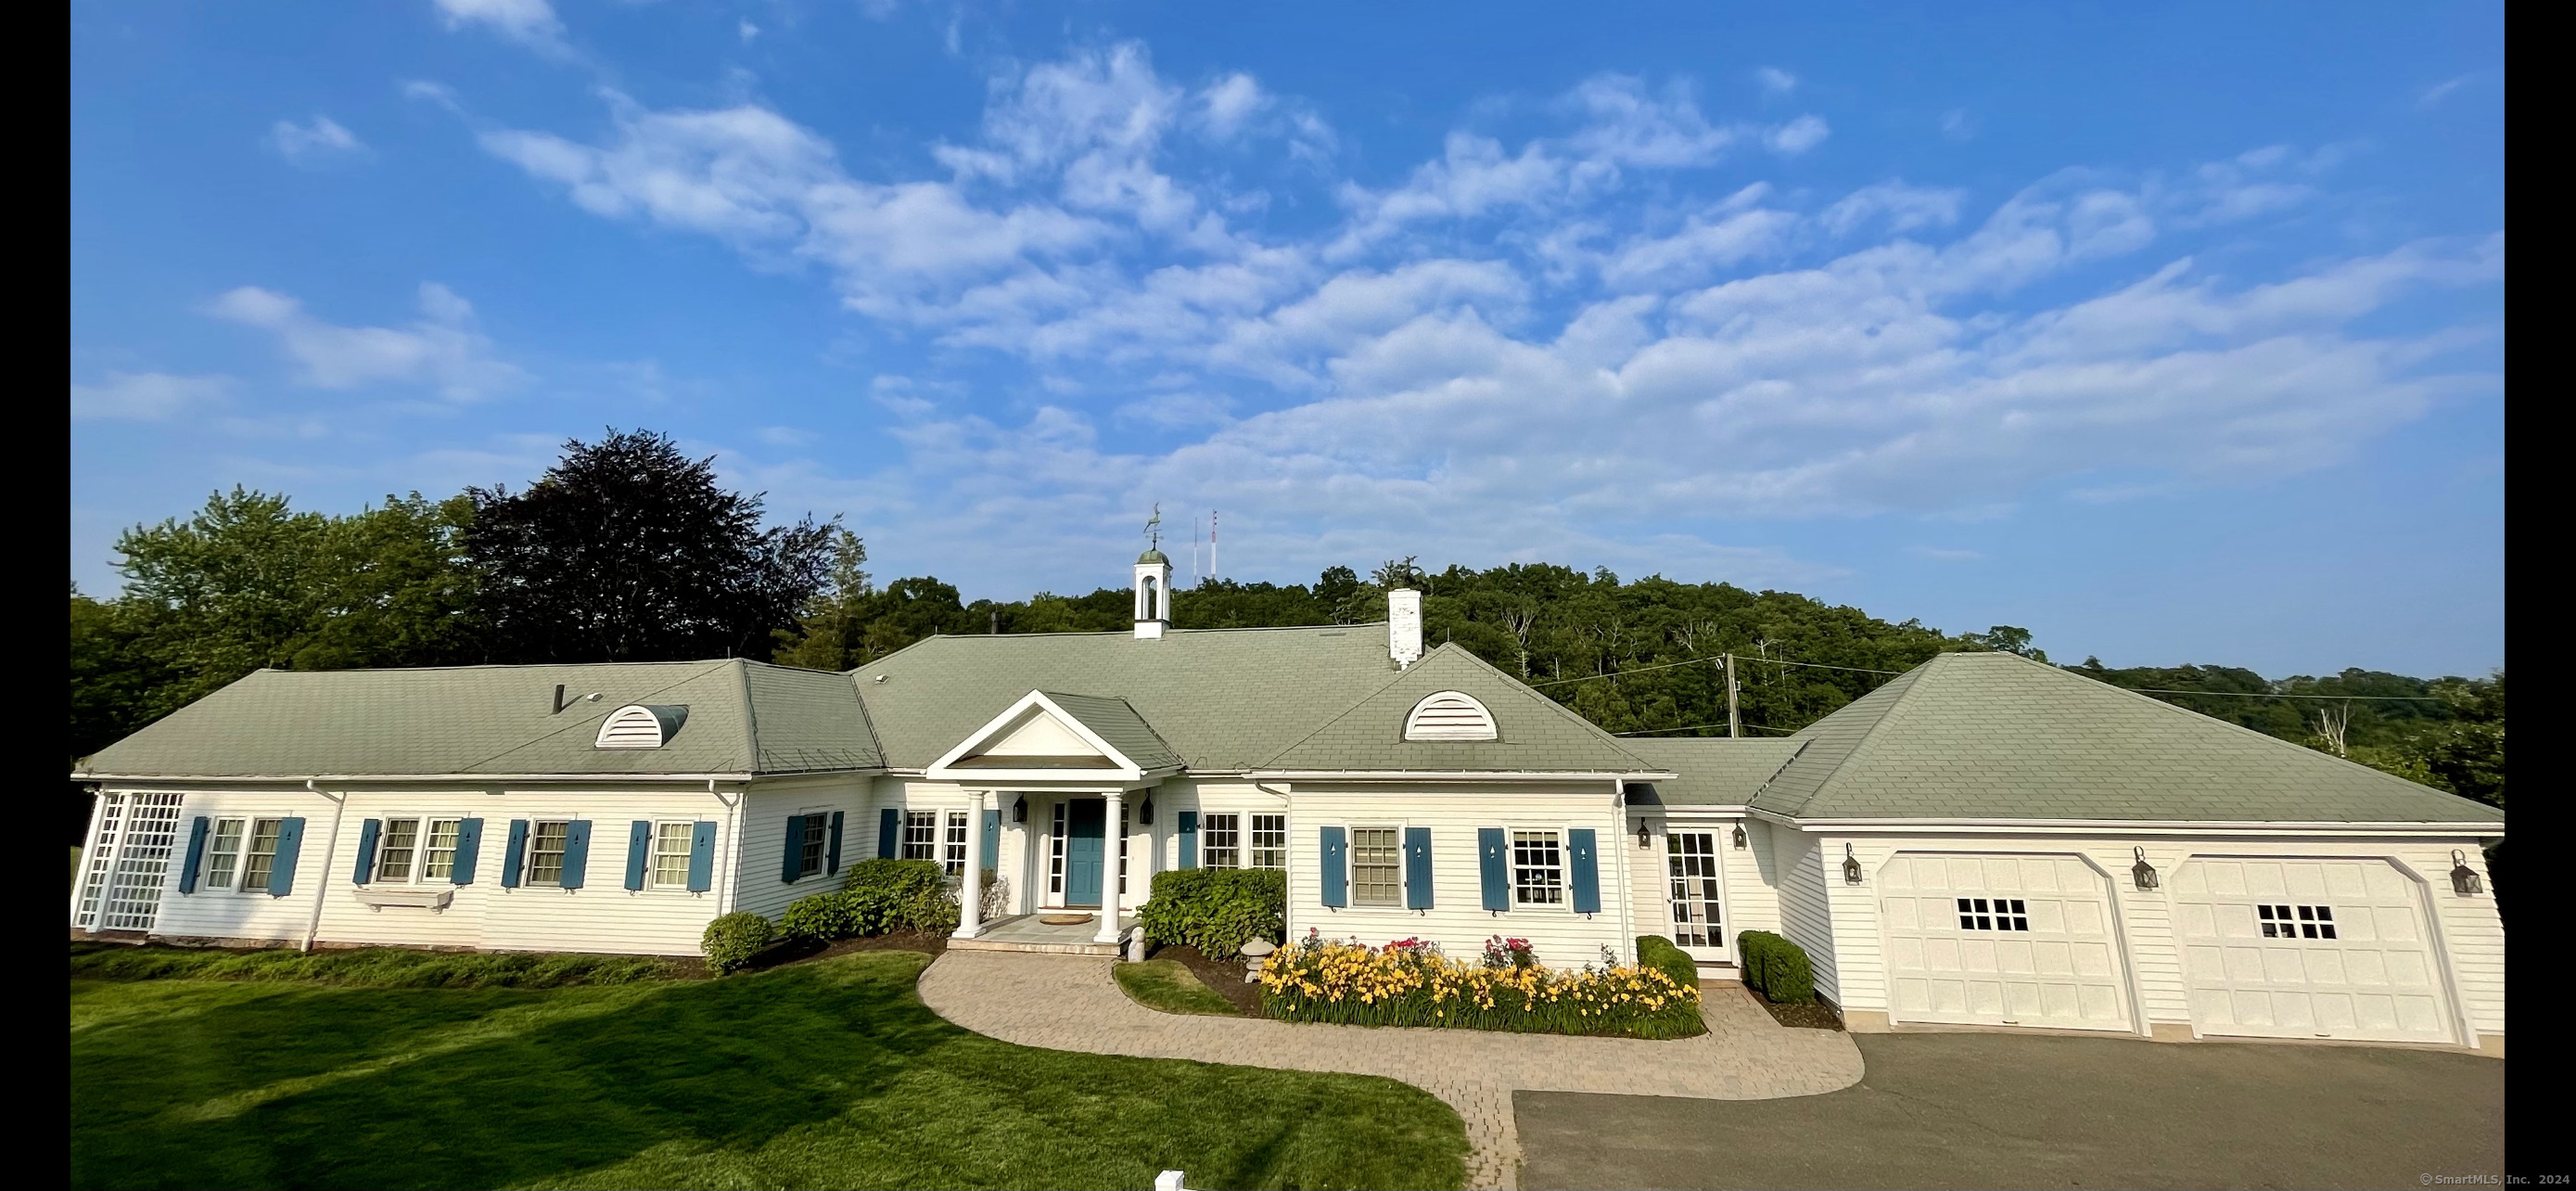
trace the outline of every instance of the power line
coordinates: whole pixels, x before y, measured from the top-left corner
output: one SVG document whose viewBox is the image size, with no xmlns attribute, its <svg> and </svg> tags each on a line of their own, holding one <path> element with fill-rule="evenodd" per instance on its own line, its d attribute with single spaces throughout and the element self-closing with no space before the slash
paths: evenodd
<svg viewBox="0 0 2576 1191">
<path fill-rule="evenodd" d="M 1704 658 L 1625 669 L 1606 674 L 1600 674 L 1526 684 L 1534 688 L 1607 678 L 1614 678 L 1669 668 L 1696 665 L 1720 665 L 1725 654 L 1714 658 Z M 1904 672 L 1800 662 L 1763 658 L 1746 659 L 1736 655 L 1739 662 L 1770 664 L 1887 675 L 1896 675 Z"/>
<path fill-rule="evenodd" d="M 1648 735 L 1653 733 L 1687 731 L 1709 728 L 1727 727 L 1724 723 L 1708 724 L 1659 729 L 1639 730 L 1611 734 L 1620 737 L 1631 737 Z M 1784 729 L 1754 724 L 1743 724 L 1747 728 L 1791 734 L 1798 730 Z"/>
<path fill-rule="evenodd" d="M 2430 702 L 2444 702 L 2438 697 L 2371 695 L 2329 695 L 2252 692 L 2237 692 L 2159 688 L 2122 688 L 2121 689 L 2144 693 L 2260 698 L 2341 700 L 2347 701 L 2356 699 Z"/>
</svg>

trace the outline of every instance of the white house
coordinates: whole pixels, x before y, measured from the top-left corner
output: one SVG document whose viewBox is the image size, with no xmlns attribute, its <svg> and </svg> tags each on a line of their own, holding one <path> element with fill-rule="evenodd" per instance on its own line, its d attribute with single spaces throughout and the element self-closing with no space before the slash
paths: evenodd
<svg viewBox="0 0 2576 1191">
<path fill-rule="evenodd" d="M 961 881 L 998 877 L 994 922 L 966 897 L 959 941 L 989 947 L 1040 911 L 1094 911 L 1081 935 L 1104 952 L 1162 869 L 1261 866 L 1287 872 L 1289 930 L 1378 942 L 1420 936 L 1464 955 L 1495 934 L 1527 938 L 1554 965 L 1633 956 L 1638 934 L 1670 936 L 1717 978 L 1730 977 L 1738 931 L 1775 930 L 1809 951 L 1820 988 L 1858 1031 L 1936 1025 L 2073 1029 L 2161 1038 L 2220 1036 L 2413 1042 L 2502 1052 L 2503 938 L 2479 848 L 2503 833 L 2500 811 L 2007 654 L 1943 654 L 1788 739 L 1616 739 L 1459 648 L 1422 649 L 1419 593 L 1394 591 L 1387 625 L 1243 630 L 1171 630 L 1169 562 L 1151 551 L 1136 564 L 1134 633 L 934 637 L 845 675 L 738 661 L 254 674 L 96 754 L 76 775 L 101 791 L 71 918 L 75 931 L 177 940 L 688 954 L 714 916 L 741 909 L 775 916 L 866 855 L 936 859 Z"/>
</svg>

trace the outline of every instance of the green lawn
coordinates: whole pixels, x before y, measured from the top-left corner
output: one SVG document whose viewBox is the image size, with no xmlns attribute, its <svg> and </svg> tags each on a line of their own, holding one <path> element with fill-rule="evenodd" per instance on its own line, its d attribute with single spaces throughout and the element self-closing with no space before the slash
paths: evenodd
<svg viewBox="0 0 2576 1191">
<path fill-rule="evenodd" d="M 75 1187 L 1103 1187 L 1148 1188 L 1159 1169 L 1185 1169 L 1191 1187 L 1455 1187 L 1463 1181 L 1464 1133 L 1456 1114 L 1424 1091 L 1387 1079 L 1071 1054 L 1014 1046 L 956 1028 L 924 1009 L 912 987 L 925 955 L 885 950 L 724 979 L 527 988 L 354 987 L 305 981 L 74 978 L 71 983 L 71 1185 Z"/>
<path fill-rule="evenodd" d="M 1136 963 L 1117 963 L 1113 969 L 1114 978 L 1130 998 L 1150 1008 L 1172 1013 L 1234 1016 L 1237 1012 L 1234 1004 L 1209 987 L 1185 965 L 1176 960 L 1159 959 Z"/>
</svg>

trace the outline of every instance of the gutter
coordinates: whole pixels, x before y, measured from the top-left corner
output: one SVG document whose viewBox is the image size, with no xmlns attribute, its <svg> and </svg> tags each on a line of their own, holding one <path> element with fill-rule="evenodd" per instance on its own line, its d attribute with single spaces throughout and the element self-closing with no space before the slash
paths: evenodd
<svg viewBox="0 0 2576 1191">
<path fill-rule="evenodd" d="M 1484 782 L 1578 782 L 1663 781 L 1678 780 L 1679 774 L 1658 771 L 1612 772 L 1460 771 L 1361 771 L 1341 770 L 1293 771 L 1261 770 L 1249 772 L 1246 776 L 1255 781 L 1355 781 Z"/>
<path fill-rule="evenodd" d="M 585 783 L 669 782 L 695 784 L 711 780 L 744 781 L 772 778 L 841 775 L 876 776 L 888 772 L 877 767 L 773 772 L 619 773 L 504 773 L 259 775 L 143 775 L 75 773 L 70 780 L 120 783 L 131 786 L 197 786 L 210 783 L 324 782 L 342 786 L 375 783 L 450 783 L 459 784 L 508 782 Z"/>
<path fill-rule="evenodd" d="M 2005 819 L 1885 818 L 1800 819 L 1757 808 L 1748 812 L 1754 818 L 1804 832 L 1926 833 L 1935 831 L 1957 834 L 2075 834 L 2273 836 L 2296 835 L 2461 837 L 2504 837 L 2504 824 L 2491 822 L 2387 822 Z"/>
<path fill-rule="evenodd" d="M 327 898 L 329 875 L 336 860 L 336 848 L 348 794 L 344 791 L 334 800 L 334 812 L 321 868 L 318 872 L 313 907 L 298 951 L 306 953 L 312 952 L 318 933 L 318 925 Z M 333 798 L 319 789 L 318 779 L 307 779 L 304 784 L 307 791 L 325 798 Z"/>
</svg>

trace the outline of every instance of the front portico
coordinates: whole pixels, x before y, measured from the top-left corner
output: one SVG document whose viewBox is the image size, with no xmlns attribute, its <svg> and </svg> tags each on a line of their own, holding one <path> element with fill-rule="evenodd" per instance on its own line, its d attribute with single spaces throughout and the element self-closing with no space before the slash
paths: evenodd
<svg viewBox="0 0 2576 1191">
<path fill-rule="evenodd" d="M 961 890 L 981 890 L 986 862 L 986 812 L 1009 804 L 999 829 L 1019 836 L 1013 852 L 1025 882 L 1012 901 L 1034 912 L 1052 909 L 1096 911 L 1092 944 L 1116 945 L 1127 922 L 1117 908 L 1149 889 L 1159 847 L 1129 848 L 1131 824 L 1153 838 L 1151 790 L 1181 769 L 1181 760 L 1124 699 L 1032 690 L 961 741 L 923 773 L 929 780 L 955 783 L 965 790 L 970 806 Z M 976 940 L 987 932 L 981 896 L 961 896 L 957 940 Z M 1038 930 L 1018 919 L 1008 920 L 1014 935 Z M 1066 928 L 1059 926 L 1031 944 L 1055 941 Z M 1108 842 L 1114 829 L 1118 843 L 1114 856 Z"/>
</svg>

